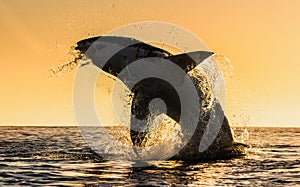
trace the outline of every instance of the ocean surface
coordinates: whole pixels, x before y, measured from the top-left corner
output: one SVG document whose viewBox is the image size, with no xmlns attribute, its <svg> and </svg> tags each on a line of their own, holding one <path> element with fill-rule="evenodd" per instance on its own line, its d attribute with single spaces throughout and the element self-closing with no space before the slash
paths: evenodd
<svg viewBox="0 0 300 187">
<path fill-rule="evenodd" d="M 192 186 L 300 186 L 300 128 L 267 128 L 249 127 L 233 128 L 235 136 L 239 141 L 250 145 L 247 156 L 228 160 L 221 160 L 197 162 L 169 161 L 155 161 L 152 166 L 142 167 L 138 168 L 132 167 L 134 163 L 127 161 L 108 161 L 104 160 L 92 151 L 82 138 L 78 127 L 0 127 L 0 186 L 98 186 L 183 186 L 187 185 Z"/>
</svg>

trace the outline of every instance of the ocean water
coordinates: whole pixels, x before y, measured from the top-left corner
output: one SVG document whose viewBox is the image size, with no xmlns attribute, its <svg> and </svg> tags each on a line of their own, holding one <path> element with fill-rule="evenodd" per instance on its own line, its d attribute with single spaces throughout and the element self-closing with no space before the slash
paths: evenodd
<svg viewBox="0 0 300 187">
<path fill-rule="evenodd" d="M 92 151 L 82 138 L 77 127 L 0 127 L 0 186 L 4 186 L 8 185 L 15 186 L 134 186 L 138 185 L 145 186 L 263 186 L 300 186 L 300 128 L 263 128 L 253 127 L 233 128 L 235 136 L 238 140 L 250 145 L 247 156 L 228 160 L 223 160 L 190 162 L 176 161 L 172 160 L 166 161 L 155 161 L 152 166 L 142 167 L 138 168 L 132 167 L 134 163 L 127 161 L 108 161 L 104 160 Z"/>
</svg>

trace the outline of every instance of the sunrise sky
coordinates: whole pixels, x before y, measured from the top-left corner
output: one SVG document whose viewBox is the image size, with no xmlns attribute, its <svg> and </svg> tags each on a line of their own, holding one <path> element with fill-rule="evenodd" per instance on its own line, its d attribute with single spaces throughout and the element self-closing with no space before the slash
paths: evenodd
<svg viewBox="0 0 300 187">
<path fill-rule="evenodd" d="M 75 74 L 75 70 L 49 79 L 49 69 L 60 65 L 71 60 L 70 49 L 77 41 L 88 37 L 101 35 L 123 25 L 139 21 L 160 21 L 167 22 L 184 27 L 205 41 L 211 50 L 229 58 L 233 69 L 233 76 L 226 81 L 227 89 L 226 112 L 232 125 L 289 126 L 300 126 L 300 52 L 300 21 L 299 16 L 300 0 L 275 0 L 269 1 L 253 0 L 243 1 L 239 0 L 181 1 L 156 1 L 112 0 L 108 1 L 60 0 L 49 1 L 31 0 L 0 0 L 0 28 L 1 50 L 0 87 L 1 94 L 0 101 L 0 125 L 76 125 L 72 107 L 72 87 Z"/>
</svg>

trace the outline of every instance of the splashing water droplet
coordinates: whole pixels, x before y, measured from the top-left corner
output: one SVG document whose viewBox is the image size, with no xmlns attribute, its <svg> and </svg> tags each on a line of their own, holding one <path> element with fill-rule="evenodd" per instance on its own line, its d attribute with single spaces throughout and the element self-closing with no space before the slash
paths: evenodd
<svg viewBox="0 0 300 187">
<path fill-rule="evenodd" d="M 65 73 L 70 72 L 80 66 L 88 64 L 88 62 L 83 58 L 83 54 L 82 54 L 73 47 L 70 48 L 72 49 L 68 52 L 72 57 L 73 55 L 74 59 L 68 62 L 53 68 L 50 68 L 49 73 L 50 74 L 49 76 L 50 78 L 55 77 L 61 74 Z"/>
</svg>

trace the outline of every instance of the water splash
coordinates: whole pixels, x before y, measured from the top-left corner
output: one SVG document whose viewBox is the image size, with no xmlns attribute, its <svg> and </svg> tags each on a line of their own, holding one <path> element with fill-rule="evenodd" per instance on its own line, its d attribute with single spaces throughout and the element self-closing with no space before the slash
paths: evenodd
<svg viewBox="0 0 300 187">
<path fill-rule="evenodd" d="M 76 51 L 74 46 L 70 49 L 69 53 L 72 57 L 74 59 L 68 62 L 53 68 L 50 68 L 49 73 L 49 78 L 56 77 L 62 74 L 70 72 L 81 66 L 86 64 L 84 63 L 88 63 L 84 60 L 84 55 L 77 50 Z"/>
<path fill-rule="evenodd" d="M 234 68 L 230 60 L 230 58 L 224 55 L 220 54 L 216 54 L 212 56 L 212 59 L 218 67 L 222 73 L 223 77 L 225 80 L 225 81 L 233 78 L 234 74 Z"/>
<path fill-rule="evenodd" d="M 250 133 L 247 127 L 237 127 L 233 128 L 233 135 L 235 140 L 241 143 L 248 144 L 249 144 L 250 137 Z"/>
</svg>

